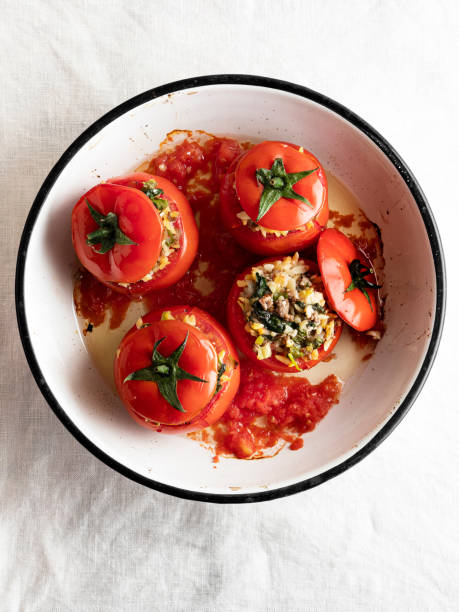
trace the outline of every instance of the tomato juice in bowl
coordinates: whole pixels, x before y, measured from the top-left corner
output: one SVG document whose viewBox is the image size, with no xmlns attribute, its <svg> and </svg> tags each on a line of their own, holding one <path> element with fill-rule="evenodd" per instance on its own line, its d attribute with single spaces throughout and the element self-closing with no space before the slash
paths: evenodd
<svg viewBox="0 0 459 612">
<path fill-rule="evenodd" d="M 77 140 L 45 181 L 28 219 L 18 259 L 18 317 L 26 353 L 41 389 L 54 411 L 78 439 L 97 456 L 121 472 L 143 484 L 184 497 L 225 502 L 240 502 L 267 499 L 306 489 L 340 472 L 367 454 L 389 433 L 407 410 L 419 390 L 433 360 L 440 333 L 443 310 L 443 265 L 438 236 L 430 212 L 415 180 L 389 145 L 371 128 L 338 104 L 299 86 L 257 77 L 223 76 L 186 81 L 144 93 L 106 115 Z M 143 430 L 128 418 L 115 395 L 100 375 L 105 363 L 101 355 L 115 352 L 119 338 L 107 332 L 105 342 L 89 346 L 91 334 L 80 337 L 72 303 L 74 257 L 67 236 L 49 241 L 55 223 L 67 226 L 70 209 L 82 194 L 101 181 L 137 169 L 153 156 L 165 134 L 180 127 L 234 137 L 241 141 L 282 140 L 305 144 L 324 165 L 329 177 L 330 201 L 336 201 L 335 220 L 347 224 L 346 216 L 359 208 L 380 228 L 385 258 L 385 333 L 371 359 L 354 364 L 345 354 L 346 342 L 338 358 L 311 369 L 311 382 L 321 382 L 329 371 L 346 380 L 340 401 L 306 438 L 303 449 L 283 452 L 261 462 L 222 458 L 214 465 L 207 450 L 187 437 L 162 437 Z M 134 306 L 117 332 L 126 331 L 136 313 Z M 53 305 L 39 297 L 54 294 Z M 356 224 L 369 222 L 355 215 Z"/>
</svg>

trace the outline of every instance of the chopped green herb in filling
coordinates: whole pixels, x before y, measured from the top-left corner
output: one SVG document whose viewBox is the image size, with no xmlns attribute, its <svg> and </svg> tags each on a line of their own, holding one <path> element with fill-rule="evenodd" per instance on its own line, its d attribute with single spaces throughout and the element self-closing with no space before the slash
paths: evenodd
<svg viewBox="0 0 459 612">
<path fill-rule="evenodd" d="M 292 368 L 301 369 L 296 361 L 302 359 L 313 360 L 319 357 L 318 350 L 321 346 L 327 351 L 334 337 L 336 315 L 329 310 L 325 301 L 320 276 L 309 272 L 307 264 L 300 261 L 297 253 L 292 257 L 288 257 L 252 268 L 251 273 L 237 283 L 242 289 L 238 302 L 246 318 L 246 331 L 254 337 L 253 349 L 259 360 L 274 357 Z"/>
</svg>

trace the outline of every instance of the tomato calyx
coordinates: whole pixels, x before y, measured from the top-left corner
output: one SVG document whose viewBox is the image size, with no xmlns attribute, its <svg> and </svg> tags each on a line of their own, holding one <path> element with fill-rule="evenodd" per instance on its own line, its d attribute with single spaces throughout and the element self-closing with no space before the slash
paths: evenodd
<svg viewBox="0 0 459 612">
<path fill-rule="evenodd" d="M 365 277 L 373 273 L 372 269 L 365 265 L 358 259 L 353 259 L 349 265 L 349 269 L 351 276 L 351 282 L 344 292 L 347 293 L 355 289 L 357 289 L 361 291 L 367 300 L 373 312 L 373 309 L 371 301 L 366 288 L 378 289 L 382 286 L 365 279 Z"/>
<path fill-rule="evenodd" d="M 167 207 L 168 203 L 165 199 L 158 197 L 164 194 L 163 189 L 157 187 L 157 182 L 153 179 L 144 182 L 141 191 L 147 195 L 147 196 L 158 210 L 162 210 Z"/>
<path fill-rule="evenodd" d="M 189 334 L 187 331 L 185 339 L 169 356 L 165 356 L 160 353 L 158 348 L 165 337 L 158 340 L 154 345 L 152 357 L 152 365 L 135 371 L 130 374 L 124 379 L 123 383 L 130 381 L 147 381 L 156 383 L 159 391 L 163 397 L 173 408 L 182 413 L 186 412 L 183 407 L 177 395 L 177 382 L 180 380 L 189 380 L 197 382 L 207 383 L 207 381 L 191 374 L 180 367 L 178 362 L 186 346 Z"/>
<path fill-rule="evenodd" d="M 104 215 L 91 206 L 87 198 L 85 200 L 92 218 L 100 228 L 86 235 L 86 243 L 93 248 L 94 251 L 99 254 L 104 254 L 111 250 L 116 244 L 125 245 L 138 245 L 125 234 L 121 231 L 118 225 L 118 216 L 112 211 Z M 94 247 L 98 244 L 101 245 L 99 250 Z"/>
<path fill-rule="evenodd" d="M 278 200 L 282 198 L 297 199 L 313 208 L 313 205 L 305 197 L 294 191 L 293 187 L 297 182 L 315 172 L 319 169 L 318 167 L 310 170 L 294 173 L 287 173 L 282 158 L 275 158 L 271 168 L 258 168 L 255 173 L 257 181 L 265 187 L 260 198 L 257 222 L 265 215 Z"/>
</svg>

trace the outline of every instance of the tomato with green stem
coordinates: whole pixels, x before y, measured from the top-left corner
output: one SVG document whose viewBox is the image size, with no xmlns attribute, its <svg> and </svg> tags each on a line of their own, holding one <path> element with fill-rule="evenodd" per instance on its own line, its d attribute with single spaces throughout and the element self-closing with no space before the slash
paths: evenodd
<svg viewBox="0 0 459 612">
<path fill-rule="evenodd" d="M 372 265 L 362 252 L 356 248 L 350 239 L 337 229 L 329 228 L 322 233 L 319 239 L 317 247 L 317 257 L 326 293 L 333 308 L 345 322 L 358 331 L 367 331 L 374 327 L 378 319 L 378 307 L 377 290 L 381 287 L 377 283 Z"/>
<path fill-rule="evenodd" d="M 115 381 L 119 395 L 131 416 L 142 426 L 167 433 L 182 433 L 202 429 L 218 420 L 231 402 L 239 386 L 239 365 L 236 351 L 224 328 L 208 314 L 196 307 L 174 306 L 167 310 L 162 309 L 153 311 L 142 317 L 123 339 L 117 352 L 114 365 Z"/>
<path fill-rule="evenodd" d="M 95 186 L 81 197 L 72 211 L 72 239 L 77 256 L 84 267 L 102 282 L 129 283 L 139 281 L 156 263 L 160 254 L 163 228 L 159 214 L 145 194 L 128 187 L 106 183 Z"/>
<path fill-rule="evenodd" d="M 329 214 L 327 182 L 324 170 L 317 159 L 310 153 L 299 146 L 280 142 L 265 142 L 254 147 L 232 163 L 221 182 L 220 191 L 220 209 L 223 222 L 236 240 L 246 249 L 262 255 L 284 254 L 292 251 L 304 249 L 314 244 L 327 223 Z M 302 172 L 289 172 L 301 168 Z M 296 197 L 285 198 L 285 194 Z M 263 164 L 270 166 L 264 169 Z M 279 187 L 275 187 L 277 180 Z"/>
<path fill-rule="evenodd" d="M 153 266 L 145 273 L 146 279 L 126 285 L 112 284 L 108 285 L 120 293 L 136 296 L 141 296 L 151 291 L 165 288 L 174 284 L 185 274 L 191 265 L 196 255 L 198 247 L 198 231 L 192 210 L 187 199 L 179 189 L 170 181 L 162 177 L 143 172 L 136 172 L 125 176 L 112 178 L 107 181 L 111 184 L 127 186 L 146 195 L 164 219 L 165 212 L 169 213 L 169 218 L 163 221 L 167 224 L 172 222 L 178 237 L 177 247 L 167 257 L 167 262 L 161 263 L 149 278 Z M 161 252 L 159 256 L 161 262 Z"/>
<path fill-rule="evenodd" d="M 305 225 L 317 215 L 327 198 L 327 185 L 324 170 L 316 158 L 302 147 L 283 142 L 265 141 L 255 146 L 240 158 L 235 173 L 235 183 L 237 195 L 242 208 L 253 221 L 269 229 L 280 231 L 292 230 Z"/>
</svg>

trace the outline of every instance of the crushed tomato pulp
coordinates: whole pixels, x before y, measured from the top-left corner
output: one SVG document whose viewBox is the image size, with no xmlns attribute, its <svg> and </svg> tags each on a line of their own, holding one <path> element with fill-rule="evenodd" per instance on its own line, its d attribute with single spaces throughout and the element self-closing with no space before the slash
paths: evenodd
<svg viewBox="0 0 459 612">
<path fill-rule="evenodd" d="M 208 312 L 225 325 L 226 300 L 236 273 L 257 261 L 258 257 L 242 248 L 224 228 L 219 215 L 219 184 L 231 162 L 243 152 L 245 146 L 232 139 L 203 135 L 197 141 L 191 133 L 176 132 L 169 135 L 159 153 L 141 170 L 170 179 L 184 194 L 193 209 L 199 230 L 199 245 L 198 254 L 190 269 L 173 287 L 150 293 L 142 298 L 148 310 L 182 304 L 196 306 Z M 204 442 L 211 442 L 217 454 L 242 458 L 257 458 L 263 456 L 263 451 L 287 443 L 292 450 L 303 447 L 301 435 L 311 430 L 325 416 L 332 405 L 338 402 L 341 385 L 335 376 L 329 376 L 319 385 L 312 385 L 304 378 L 292 376 L 278 376 L 241 360 L 241 387 L 232 404 L 219 422 L 208 431 L 188 434 Z M 82 271 L 76 282 L 74 294 L 77 312 L 94 326 L 101 324 L 108 313 L 110 317 L 110 327 L 115 328 L 121 324 L 131 300 L 138 299 L 119 294 L 100 283 L 86 271 Z M 177 136 L 186 138 L 179 144 L 173 145 Z"/>
<path fill-rule="evenodd" d="M 283 375 L 276 375 L 245 360 L 241 364 L 241 382 L 238 394 L 219 422 L 213 426 L 213 436 L 217 454 L 233 454 L 239 458 L 262 458 L 266 449 L 278 450 L 287 442 L 291 450 L 297 450 L 303 446 L 301 435 L 314 429 L 315 425 L 325 416 L 334 403 L 338 402 L 341 389 L 341 384 L 333 374 L 317 385 L 312 385 L 306 379 Z M 206 442 L 207 435 L 200 437 Z"/>
</svg>

